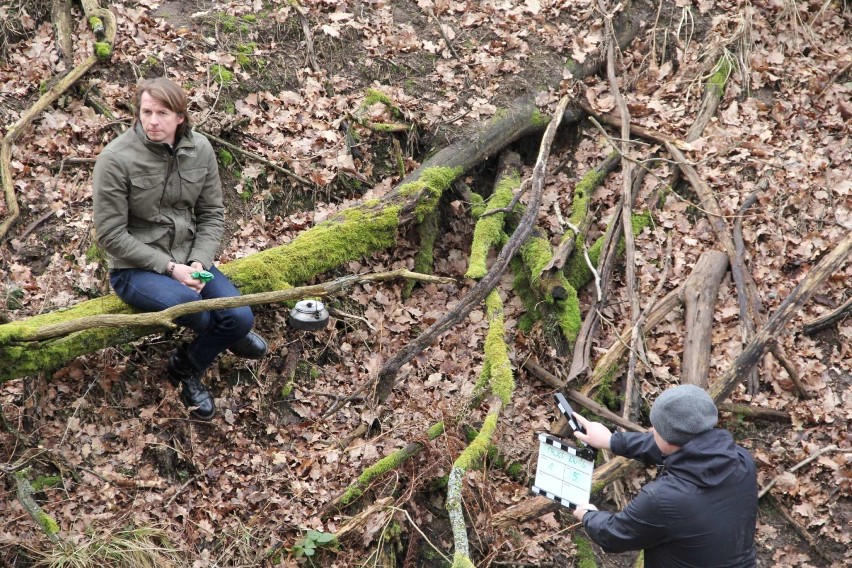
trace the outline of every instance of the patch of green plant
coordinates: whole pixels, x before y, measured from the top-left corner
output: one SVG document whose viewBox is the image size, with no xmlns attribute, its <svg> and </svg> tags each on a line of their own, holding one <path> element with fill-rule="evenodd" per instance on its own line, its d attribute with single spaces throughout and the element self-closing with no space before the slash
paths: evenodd
<svg viewBox="0 0 852 568">
<path fill-rule="evenodd" d="M 233 165 L 234 161 L 234 157 L 232 153 L 228 149 L 224 148 L 220 148 L 217 154 L 218 156 L 219 162 L 222 167 L 228 169 Z"/>
<path fill-rule="evenodd" d="M 314 556 L 318 548 L 331 545 L 336 541 L 335 535 L 331 533 L 320 532 L 313 530 L 308 530 L 305 536 L 297 542 L 290 551 L 295 558 L 310 557 Z"/>
<path fill-rule="evenodd" d="M 58 476 L 37 476 L 32 482 L 32 487 L 34 491 L 41 491 L 46 488 L 54 487 L 58 485 L 62 482 L 62 478 Z"/>
<path fill-rule="evenodd" d="M 217 64 L 213 64 L 210 69 L 210 71 L 213 77 L 214 81 L 218 83 L 223 86 L 227 86 L 233 82 L 234 76 L 232 72 L 223 66 Z"/>
<path fill-rule="evenodd" d="M 261 58 L 255 58 L 254 54 L 257 49 L 257 43 L 253 42 L 238 45 L 234 54 L 237 63 L 243 68 L 252 68 L 261 69 L 266 66 L 267 62 Z"/>
</svg>

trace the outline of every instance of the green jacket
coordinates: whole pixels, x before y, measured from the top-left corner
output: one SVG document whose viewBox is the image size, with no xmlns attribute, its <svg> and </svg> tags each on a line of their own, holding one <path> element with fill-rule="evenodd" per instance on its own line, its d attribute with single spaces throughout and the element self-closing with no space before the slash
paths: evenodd
<svg viewBox="0 0 852 568">
<path fill-rule="evenodd" d="M 95 164 L 93 186 L 94 221 L 98 242 L 106 251 L 110 268 L 139 268 L 165 274 L 171 259 L 181 264 L 199 260 L 205 267 L 211 267 L 224 231 L 224 209 L 221 186 L 215 154 L 208 140 L 198 132 L 191 132 L 180 138 L 172 152 L 166 145 L 149 141 L 138 123 L 104 147 Z"/>
</svg>

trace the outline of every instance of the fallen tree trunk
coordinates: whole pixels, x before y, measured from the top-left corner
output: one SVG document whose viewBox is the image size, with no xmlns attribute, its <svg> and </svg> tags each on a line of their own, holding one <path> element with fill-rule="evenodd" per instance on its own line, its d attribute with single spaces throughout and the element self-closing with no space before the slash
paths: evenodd
<svg viewBox="0 0 852 568">
<path fill-rule="evenodd" d="M 708 383 L 713 323 L 713 312 L 719 289 L 728 261 L 725 254 L 719 251 L 709 251 L 700 257 L 693 274 L 686 280 L 684 292 L 685 318 L 685 335 L 682 362 L 681 383 L 697 385 L 706 390 Z M 706 267 L 701 263 L 707 263 Z"/>
<path fill-rule="evenodd" d="M 346 276 L 331 282 L 299 288 L 249 294 L 239 297 L 205 300 L 179 305 L 160 312 L 134 313 L 114 295 L 83 303 L 65 312 L 50 313 L 20 322 L 14 322 L 0 326 L 0 382 L 41 370 L 45 355 L 60 357 L 66 352 L 62 348 L 71 345 L 98 345 L 90 342 L 102 337 L 115 338 L 127 336 L 131 339 L 142 330 L 150 333 L 174 327 L 172 320 L 183 315 L 211 309 L 273 303 L 308 297 L 324 297 L 337 292 L 360 281 L 375 280 L 384 280 L 401 277 L 448 283 L 452 280 L 426 275 L 418 275 L 404 270 L 375 274 Z M 66 318 L 67 312 L 74 312 L 76 317 Z M 106 307 L 99 314 L 98 306 Z"/>
</svg>

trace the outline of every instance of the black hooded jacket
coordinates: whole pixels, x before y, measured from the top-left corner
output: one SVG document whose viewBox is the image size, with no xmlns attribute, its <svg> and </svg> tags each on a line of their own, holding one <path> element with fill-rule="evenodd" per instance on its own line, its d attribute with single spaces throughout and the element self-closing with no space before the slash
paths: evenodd
<svg viewBox="0 0 852 568">
<path fill-rule="evenodd" d="M 607 552 L 616 552 L 644 549 L 645 568 L 750 568 L 756 565 L 754 542 L 757 508 L 757 483 L 754 463 L 747 451 L 735 444 L 729 431 L 714 429 L 693 438 L 678 451 L 668 456 L 662 454 L 653 439 L 653 434 L 614 433 L 610 441 L 613 453 L 664 467 L 657 479 L 645 485 L 635 499 L 621 512 L 588 511 L 582 519 L 589 536 Z"/>
</svg>

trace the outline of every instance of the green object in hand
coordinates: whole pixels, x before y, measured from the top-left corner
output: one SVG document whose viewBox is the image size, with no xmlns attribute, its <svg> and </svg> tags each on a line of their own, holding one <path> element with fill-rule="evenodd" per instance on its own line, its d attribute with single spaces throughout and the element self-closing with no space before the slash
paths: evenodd
<svg viewBox="0 0 852 568">
<path fill-rule="evenodd" d="M 212 280 L 214 276 L 211 272 L 204 270 L 196 271 L 191 273 L 191 277 L 195 279 L 199 280 L 206 284 Z"/>
</svg>

